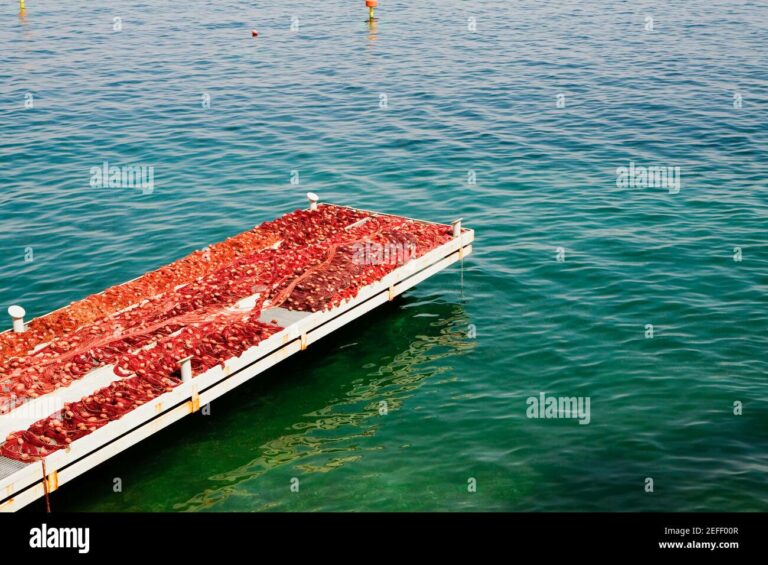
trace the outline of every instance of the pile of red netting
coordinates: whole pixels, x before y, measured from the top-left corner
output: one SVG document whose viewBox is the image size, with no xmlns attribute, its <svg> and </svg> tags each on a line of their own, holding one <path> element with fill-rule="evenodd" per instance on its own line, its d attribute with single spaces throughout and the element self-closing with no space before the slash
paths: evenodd
<svg viewBox="0 0 768 565">
<path fill-rule="evenodd" d="M 412 258 L 418 257 L 451 239 L 449 227 L 322 204 L 316 211 L 296 211 L 186 257 L 128 283 L 111 288 L 32 322 L 24 334 L 0 333 L 0 417 L 26 402 L 68 385 L 100 367 L 113 366 L 119 380 L 22 431 L 10 434 L 0 449 L 1 455 L 25 461 L 45 456 L 177 386 L 181 381 L 178 360 L 191 356 L 194 374 L 199 374 L 236 356 L 283 328 L 260 320 L 263 309 L 278 307 L 302 311 L 315 311 L 332 308 Z"/>
</svg>

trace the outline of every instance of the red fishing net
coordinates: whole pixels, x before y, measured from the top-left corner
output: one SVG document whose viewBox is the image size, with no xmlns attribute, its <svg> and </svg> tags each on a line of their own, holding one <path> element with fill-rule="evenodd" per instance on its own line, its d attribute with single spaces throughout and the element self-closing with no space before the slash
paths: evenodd
<svg viewBox="0 0 768 565">
<path fill-rule="evenodd" d="M 451 239 L 449 227 L 326 205 L 315 211 L 295 211 L 132 281 L 88 298 L 31 323 L 28 333 L 0 335 L 0 417 L 20 404 L 71 384 L 96 368 L 111 365 L 121 379 L 23 431 L 12 433 L 0 448 L 0 454 L 22 461 L 43 457 L 179 385 L 179 360 L 192 355 L 193 374 L 199 374 L 238 355 L 283 328 L 258 321 L 263 309 L 278 307 L 311 312 L 332 308 L 400 266 Z"/>
</svg>

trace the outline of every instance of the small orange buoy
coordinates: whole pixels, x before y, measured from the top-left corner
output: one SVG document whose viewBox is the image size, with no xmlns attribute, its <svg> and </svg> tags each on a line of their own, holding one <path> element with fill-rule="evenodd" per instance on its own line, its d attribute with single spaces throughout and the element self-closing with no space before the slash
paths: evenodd
<svg viewBox="0 0 768 565">
<path fill-rule="evenodd" d="M 369 19 L 370 21 L 374 21 L 374 10 L 377 6 L 378 4 L 378 0 L 366 0 L 365 3 L 366 7 L 368 7 L 369 11 Z"/>
<path fill-rule="evenodd" d="M 251 33 L 252 33 L 252 37 L 257 37 L 258 35 L 258 31 L 254 30 L 252 30 Z"/>
</svg>

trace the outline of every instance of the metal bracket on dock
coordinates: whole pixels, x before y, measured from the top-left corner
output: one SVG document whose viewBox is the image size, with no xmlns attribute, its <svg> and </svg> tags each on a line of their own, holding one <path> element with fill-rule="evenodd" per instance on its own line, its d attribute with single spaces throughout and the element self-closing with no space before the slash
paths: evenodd
<svg viewBox="0 0 768 565">
<path fill-rule="evenodd" d="M 48 493 L 51 493 L 57 490 L 59 485 L 58 476 L 58 471 L 53 471 L 47 475 L 45 479 L 47 486 Z"/>
<path fill-rule="evenodd" d="M 197 391 L 195 386 L 193 385 L 191 389 L 190 413 L 194 413 L 200 410 L 200 397 Z"/>
</svg>

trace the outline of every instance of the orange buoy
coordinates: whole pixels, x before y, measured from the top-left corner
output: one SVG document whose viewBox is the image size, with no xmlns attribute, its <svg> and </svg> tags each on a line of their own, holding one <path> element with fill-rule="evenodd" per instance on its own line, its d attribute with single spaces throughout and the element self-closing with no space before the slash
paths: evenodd
<svg viewBox="0 0 768 565">
<path fill-rule="evenodd" d="M 374 9 L 378 4 L 378 0 L 366 0 L 365 3 L 366 7 L 368 7 L 369 11 L 369 20 L 372 21 L 375 19 L 374 16 Z"/>
<path fill-rule="evenodd" d="M 252 30 L 252 37 L 257 37 L 258 35 L 258 31 L 254 30 Z"/>
</svg>

